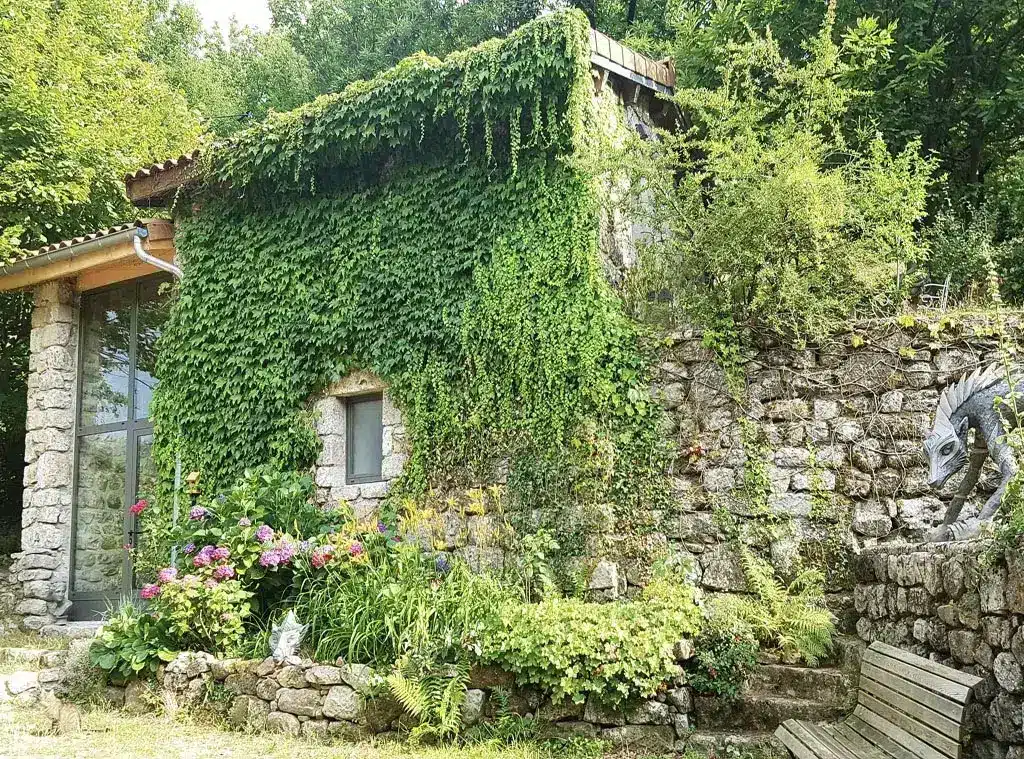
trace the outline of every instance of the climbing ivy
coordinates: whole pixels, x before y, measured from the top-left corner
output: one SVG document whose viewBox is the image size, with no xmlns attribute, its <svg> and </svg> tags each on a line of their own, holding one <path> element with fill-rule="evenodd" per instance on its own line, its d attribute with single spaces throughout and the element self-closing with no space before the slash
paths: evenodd
<svg viewBox="0 0 1024 759">
<path fill-rule="evenodd" d="M 417 55 L 377 77 L 270 120 L 207 151 L 199 184 L 179 201 L 178 249 L 186 270 L 159 348 L 159 384 L 152 410 L 157 435 L 155 454 L 166 482 L 179 454 L 186 470 L 201 470 L 205 489 L 225 487 L 246 468 L 266 463 L 289 469 L 309 468 L 319 451 L 308 402 L 331 381 L 354 369 L 369 369 L 386 381 L 406 420 L 412 446 L 410 462 L 391 495 L 406 497 L 493 478 L 507 464 L 512 500 L 522 514 L 540 514 L 569 554 L 584 553 L 588 510 L 608 503 L 622 519 L 664 496 L 662 457 L 647 388 L 649 366 L 637 333 L 602 274 L 598 253 L 598 181 L 585 167 L 593 121 L 586 18 L 576 11 L 535 20 L 503 41 L 493 41 L 441 61 Z"/>
</svg>

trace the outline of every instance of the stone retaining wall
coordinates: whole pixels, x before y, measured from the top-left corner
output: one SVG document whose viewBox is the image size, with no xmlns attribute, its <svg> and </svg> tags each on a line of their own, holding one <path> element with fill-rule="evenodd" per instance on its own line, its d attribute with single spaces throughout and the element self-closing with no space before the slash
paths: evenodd
<svg viewBox="0 0 1024 759">
<path fill-rule="evenodd" d="M 932 545 L 880 546 L 866 550 L 855 558 L 857 633 L 866 641 L 879 640 L 984 678 L 984 683 L 975 690 L 976 702 L 968 708 L 968 727 L 974 738 L 969 755 L 978 759 L 1024 759 L 1024 733 L 1022 729 L 1024 690 L 1024 559 L 1019 552 L 993 564 L 987 558 L 988 543 L 974 541 Z"/>
<path fill-rule="evenodd" d="M 367 665 L 315 663 L 307 659 L 224 660 L 205 653 L 182 653 L 159 672 L 160 697 L 168 711 L 203 704 L 208 696 L 218 690 L 229 698 L 228 721 L 237 728 L 263 730 L 310 737 L 360 737 L 393 733 L 415 725 L 390 695 L 385 681 Z M 489 667 L 472 670 L 462 720 L 467 727 L 498 716 L 504 710 L 543 721 L 552 736 L 601 738 L 615 744 L 655 752 L 684 751 L 691 733 L 690 714 L 693 704 L 691 689 L 677 683 L 653 699 L 634 703 L 617 710 L 603 708 L 595 702 L 554 704 L 532 688 L 517 688 L 511 675 Z M 132 680 L 125 688 L 107 688 L 106 699 L 130 711 L 150 712 L 146 683 Z"/>
<path fill-rule="evenodd" d="M 832 344 L 801 349 L 767 340 L 756 352 L 741 357 L 730 379 L 698 333 L 683 331 L 666 336 L 655 394 L 669 415 L 665 433 L 678 453 L 673 467 L 676 508 L 663 517 L 663 541 L 672 553 L 689 554 L 696 562 L 698 583 L 710 591 L 743 592 L 746 583 L 736 554 L 726 537 L 735 528 L 785 575 L 798 556 L 828 570 L 830 589 L 847 594 L 853 585 L 848 566 L 855 550 L 880 543 L 918 541 L 927 529 L 938 523 L 961 477 L 954 477 L 939 494 L 929 491 L 922 449 L 942 389 L 976 367 L 998 360 L 999 352 L 990 317 L 949 325 L 936 315 L 932 324 L 924 318 L 908 328 L 892 320 L 861 325 Z M 969 514 L 995 488 L 995 479 L 989 472 L 963 512 Z M 1020 339 L 1017 325 L 1007 326 L 1010 340 Z"/>
</svg>

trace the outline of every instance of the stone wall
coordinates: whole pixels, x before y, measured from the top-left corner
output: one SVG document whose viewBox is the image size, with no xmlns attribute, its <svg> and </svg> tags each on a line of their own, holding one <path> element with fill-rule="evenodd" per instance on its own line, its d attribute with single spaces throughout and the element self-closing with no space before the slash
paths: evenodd
<svg viewBox="0 0 1024 759">
<path fill-rule="evenodd" d="M 867 642 L 879 640 L 984 678 L 984 683 L 975 690 L 976 701 L 968 708 L 968 727 L 974 739 L 968 756 L 980 759 L 1024 759 L 1024 734 L 1021 729 L 1024 698 L 1024 561 L 1018 552 L 993 564 L 986 556 L 989 545 L 982 541 L 926 545 L 881 545 L 865 550 L 855 558 L 857 633 Z"/>
<path fill-rule="evenodd" d="M 324 664 L 292 656 L 281 663 L 269 658 L 262 661 L 222 660 L 204 653 L 182 653 L 157 674 L 162 700 L 168 711 L 201 705 L 214 688 L 228 694 L 228 722 L 241 729 L 266 730 L 315 738 L 394 734 L 415 725 L 391 696 L 382 677 L 368 666 L 339 662 Z M 504 702 L 510 712 L 542 720 L 551 735 L 599 737 L 612 743 L 655 752 L 684 751 L 691 732 L 692 693 L 681 681 L 651 700 L 630 704 L 618 710 L 604 708 L 595 702 L 554 704 L 530 688 L 517 688 L 511 675 L 491 668 L 472 669 L 463 714 L 464 725 L 471 726 L 498 716 Z M 107 688 L 106 699 L 131 711 L 149 712 L 151 707 L 145 696 L 146 684 L 135 680 L 123 688 Z"/>
<path fill-rule="evenodd" d="M 22 551 L 15 554 L 12 569 L 21 585 L 23 597 L 15 611 L 24 616 L 23 625 L 29 629 L 40 629 L 64 615 L 69 605 L 67 601 L 73 472 L 78 311 L 76 295 L 69 283 L 52 281 L 35 289 L 30 341 L 24 506 L 22 518 Z"/>
<path fill-rule="evenodd" d="M 693 557 L 699 582 L 710 591 L 744 591 L 744 576 L 726 535 L 735 530 L 785 573 L 799 556 L 828 569 L 831 590 L 847 594 L 852 585 L 848 563 L 856 549 L 881 543 L 915 540 L 939 521 L 961 477 L 953 478 L 938 495 L 929 491 L 921 445 L 931 426 L 940 390 L 963 374 L 998 358 L 997 342 L 987 322 L 929 330 L 927 321 L 903 328 L 892 321 L 863 325 L 833 345 L 800 349 L 769 341 L 741 359 L 730 378 L 696 332 L 670 334 L 662 354 L 655 394 L 669 415 L 665 432 L 677 451 L 673 467 L 675 506 L 662 520 L 669 551 Z M 963 512 L 970 513 L 996 485 L 988 474 Z M 848 606 L 848 596 L 840 595 L 836 602 Z"/>
</svg>

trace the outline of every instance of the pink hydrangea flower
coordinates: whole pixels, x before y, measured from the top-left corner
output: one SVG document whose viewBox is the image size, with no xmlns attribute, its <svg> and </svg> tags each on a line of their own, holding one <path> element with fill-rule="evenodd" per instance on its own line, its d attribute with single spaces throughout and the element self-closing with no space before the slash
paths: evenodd
<svg viewBox="0 0 1024 759">
<path fill-rule="evenodd" d="M 129 510 L 133 515 L 137 516 L 143 512 L 148 506 L 148 501 L 144 499 L 141 499 L 131 506 Z"/>
<path fill-rule="evenodd" d="M 273 539 L 273 530 L 269 525 L 263 524 L 257 530 L 255 534 L 256 539 L 261 543 L 266 543 Z"/>
<path fill-rule="evenodd" d="M 211 578 L 206 580 L 204 584 L 206 588 L 211 589 L 217 587 L 217 581 Z"/>
<path fill-rule="evenodd" d="M 153 584 L 146 584 L 140 589 L 139 594 L 140 598 L 147 600 L 152 599 L 160 595 L 161 589 L 159 585 Z"/>
<path fill-rule="evenodd" d="M 195 521 L 201 520 L 205 518 L 208 513 L 207 509 L 201 506 L 195 506 L 190 510 L 189 515 L 189 519 Z"/>
<path fill-rule="evenodd" d="M 213 574 L 213 578 L 219 581 L 230 579 L 235 576 L 235 570 L 233 566 L 229 565 L 222 565 L 214 569 Z"/>
<path fill-rule="evenodd" d="M 349 548 L 349 552 L 350 556 L 355 557 L 360 556 L 364 551 L 364 547 L 360 542 L 356 541 Z"/>
<path fill-rule="evenodd" d="M 332 557 L 331 549 L 327 547 L 321 547 L 313 550 L 310 561 L 313 567 L 319 569 L 324 567 Z"/>
<path fill-rule="evenodd" d="M 173 567 L 166 567 L 168 568 L 161 569 L 157 578 L 159 583 L 167 583 L 172 582 L 176 579 L 178 572 L 177 568 Z"/>
<path fill-rule="evenodd" d="M 230 557 L 230 552 L 228 548 L 224 547 L 216 547 L 211 553 L 211 558 L 215 561 L 224 561 Z"/>
</svg>

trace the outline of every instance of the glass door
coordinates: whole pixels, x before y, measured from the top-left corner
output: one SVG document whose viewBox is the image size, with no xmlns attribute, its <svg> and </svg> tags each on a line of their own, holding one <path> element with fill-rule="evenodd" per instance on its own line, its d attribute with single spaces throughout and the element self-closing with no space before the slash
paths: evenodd
<svg viewBox="0 0 1024 759">
<path fill-rule="evenodd" d="M 73 619 L 96 619 L 123 597 L 130 597 L 134 591 L 130 548 L 138 545 L 137 521 L 128 508 L 140 498 L 151 494 L 154 476 L 151 458 L 152 428 L 148 420 L 149 405 L 155 385 L 155 343 L 166 313 L 166 297 L 161 287 L 169 279 L 160 276 L 85 294 L 82 299 L 79 350 L 79 406 L 72 529 L 71 615 Z"/>
</svg>

